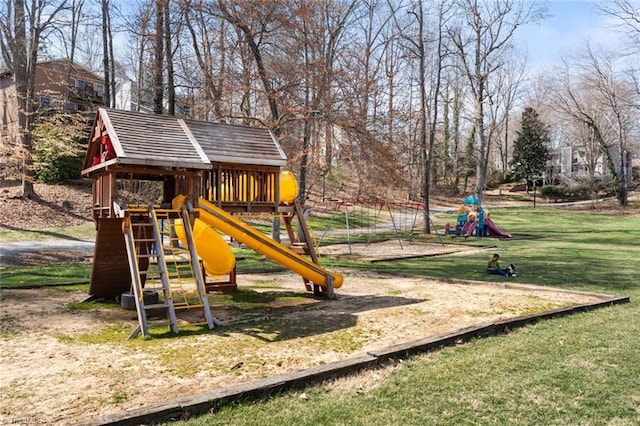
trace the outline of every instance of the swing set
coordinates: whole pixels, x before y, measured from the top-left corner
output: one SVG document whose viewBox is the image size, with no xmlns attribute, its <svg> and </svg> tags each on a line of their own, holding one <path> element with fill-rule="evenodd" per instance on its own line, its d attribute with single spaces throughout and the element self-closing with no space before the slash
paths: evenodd
<svg viewBox="0 0 640 426">
<path fill-rule="evenodd" d="M 421 223 L 418 219 L 425 204 L 416 202 L 392 202 L 375 200 L 371 201 L 351 200 L 345 200 L 338 203 L 331 218 L 330 222 L 338 222 L 338 216 L 344 215 L 344 226 L 349 247 L 349 253 L 352 254 L 352 244 L 358 241 L 364 241 L 366 245 L 381 239 L 396 238 L 402 251 L 404 249 L 403 240 L 411 243 L 416 235 L 416 227 Z M 440 242 L 444 244 L 433 223 L 429 217 L 431 223 Z M 319 242 L 320 243 L 329 232 L 326 228 Z"/>
</svg>

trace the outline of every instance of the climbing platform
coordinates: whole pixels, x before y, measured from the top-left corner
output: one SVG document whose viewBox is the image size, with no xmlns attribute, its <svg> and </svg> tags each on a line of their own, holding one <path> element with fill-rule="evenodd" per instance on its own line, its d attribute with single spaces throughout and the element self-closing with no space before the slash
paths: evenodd
<svg viewBox="0 0 640 426">
<path fill-rule="evenodd" d="M 178 333 L 178 312 L 186 310 L 200 311 L 201 317 L 196 320 L 186 321 L 190 325 L 205 325 L 210 329 L 214 328 L 216 322 L 210 311 L 204 281 L 195 248 L 191 227 L 182 225 L 190 222 L 187 210 L 156 209 L 151 205 L 144 209 L 126 209 L 123 224 L 123 229 L 131 279 L 131 293 L 135 301 L 139 324 L 129 337 L 133 338 L 141 334 L 149 336 L 149 326 L 168 326 L 173 333 Z M 176 225 L 180 227 L 182 239 L 177 236 Z"/>
</svg>

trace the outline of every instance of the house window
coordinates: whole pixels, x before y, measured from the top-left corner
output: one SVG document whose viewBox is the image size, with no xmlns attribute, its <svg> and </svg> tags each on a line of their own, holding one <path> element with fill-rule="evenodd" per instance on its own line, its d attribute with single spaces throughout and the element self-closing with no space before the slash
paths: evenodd
<svg viewBox="0 0 640 426">
<path fill-rule="evenodd" d="M 42 107 L 47 107 L 51 105 L 51 100 L 49 97 L 41 96 L 39 98 L 39 106 Z"/>
<path fill-rule="evenodd" d="M 78 107 L 76 103 L 72 102 L 66 102 L 65 107 L 66 110 L 74 111 L 78 109 Z"/>
<path fill-rule="evenodd" d="M 104 85 L 102 84 L 96 83 L 94 86 L 95 90 L 98 95 L 103 96 L 104 92 Z"/>
</svg>

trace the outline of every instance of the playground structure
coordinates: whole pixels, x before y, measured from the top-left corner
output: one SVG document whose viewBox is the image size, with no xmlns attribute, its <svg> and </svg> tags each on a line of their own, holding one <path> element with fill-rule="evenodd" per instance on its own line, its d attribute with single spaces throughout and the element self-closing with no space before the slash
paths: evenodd
<svg viewBox="0 0 640 426">
<path fill-rule="evenodd" d="M 501 229 L 491 220 L 489 212 L 482 208 L 478 200 L 475 196 L 469 195 L 463 201 L 463 203 L 457 211 L 458 214 L 455 227 L 451 228 L 448 222 L 445 225 L 445 234 L 452 236 L 460 236 L 469 237 L 474 235 L 477 237 L 495 236 L 501 238 L 511 238 L 511 234 Z"/>
<path fill-rule="evenodd" d="M 201 324 L 213 329 L 217 322 L 209 309 L 206 293 L 214 290 L 231 291 L 237 288 L 235 258 L 221 232 L 259 252 L 302 276 L 307 290 L 319 295 L 335 297 L 334 289 L 342 285 L 343 275 L 331 273 L 320 266 L 315 248 L 300 205 L 297 200 L 297 183 L 293 174 L 280 170 L 286 163 L 286 156 L 269 130 L 101 108 L 96 114 L 82 173 L 93 179 L 93 217 L 96 223 L 97 234 L 89 291 L 90 297 L 110 299 L 124 297 L 133 299 L 140 323 L 131 335 L 148 334 L 148 325 L 168 325 L 173 332 L 178 332 L 177 310 L 198 308 L 202 313 Z M 280 217 L 285 224 L 291 247 L 287 247 L 268 237 L 237 218 L 241 215 L 259 214 Z M 150 323 L 153 316 L 163 317 L 162 321 Z"/>
<path fill-rule="evenodd" d="M 343 200 L 338 203 L 329 222 L 334 222 L 338 216 L 344 215 L 344 224 L 347 242 L 349 246 L 349 254 L 352 254 L 352 243 L 357 240 L 368 245 L 373 241 L 381 238 L 386 239 L 392 238 L 397 239 L 400 249 L 404 249 L 403 242 L 411 242 L 416 235 L 416 227 L 422 223 L 422 215 L 424 211 L 424 204 L 416 202 L 394 202 L 378 200 Z M 321 237 L 320 242 L 327 236 L 326 229 Z M 440 237 L 433 222 L 431 222 L 437 236 Z"/>
</svg>

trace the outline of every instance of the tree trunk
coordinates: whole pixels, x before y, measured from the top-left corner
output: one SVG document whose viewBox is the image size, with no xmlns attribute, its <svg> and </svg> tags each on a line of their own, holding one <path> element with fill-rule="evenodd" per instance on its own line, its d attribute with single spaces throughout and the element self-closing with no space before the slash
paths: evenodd
<svg viewBox="0 0 640 426">
<path fill-rule="evenodd" d="M 110 86 L 109 94 L 110 94 L 109 104 L 111 107 L 115 107 L 116 90 L 115 77 L 115 61 L 113 47 L 113 40 L 111 24 L 109 11 L 107 11 L 107 28 L 108 46 L 108 50 L 110 73 L 110 79 L 106 84 Z"/>
<path fill-rule="evenodd" d="M 428 121 L 426 92 L 427 88 L 426 81 L 426 51 L 424 38 L 424 25 L 423 6 L 420 1 L 417 6 L 418 11 L 416 17 L 418 21 L 418 39 L 417 43 L 419 66 L 420 113 L 420 128 L 419 132 L 420 148 L 420 157 L 422 173 L 422 193 L 424 206 L 425 206 L 423 219 L 424 223 L 423 229 L 426 234 L 430 231 L 427 207 L 429 203 L 430 158 L 427 130 L 427 119 Z"/>
<path fill-rule="evenodd" d="M 102 30 L 103 52 L 104 83 L 105 90 L 104 95 L 104 105 L 107 107 L 111 107 L 111 77 L 110 70 L 111 72 L 109 49 L 109 36 L 109 0 L 102 0 Z"/>
<path fill-rule="evenodd" d="M 171 24 L 169 0 L 165 0 L 164 11 L 165 29 L 164 33 L 165 41 L 167 77 L 167 92 L 168 114 L 172 116 L 175 115 L 175 89 L 174 78 L 173 55 L 171 39 Z"/>
<path fill-rule="evenodd" d="M 442 58 L 443 60 L 442 45 L 443 38 L 442 29 L 442 25 L 443 11 L 440 9 L 439 17 L 437 51 L 436 50 L 437 57 L 436 74 L 435 87 L 433 93 L 433 100 L 432 107 L 433 115 L 431 121 L 429 132 L 428 157 L 426 175 L 426 192 L 424 204 L 424 227 L 425 233 L 430 234 L 431 231 L 430 222 L 430 177 L 433 153 L 438 121 L 439 103 L 442 68 Z"/>
<path fill-rule="evenodd" d="M 460 109 L 461 111 L 460 92 L 459 86 L 456 80 L 456 83 L 453 100 L 453 109 L 452 128 L 454 145 L 452 151 L 454 156 L 453 160 L 454 168 L 454 183 L 453 185 L 456 191 L 459 191 L 461 173 L 460 148 Z"/>
<path fill-rule="evenodd" d="M 480 95 L 476 95 L 476 110 L 474 119 L 476 128 L 476 139 L 478 146 L 478 157 L 476 176 L 476 182 L 475 191 L 480 205 L 482 201 L 486 177 L 486 167 L 487 165 L 485 159 L 487 152 L 486 136 L 484 129 L 484 116 L 483 97 Z M 478 93 L 484 90 L 484 84 L 480 85 Z"/>
<path fill-rule="evenodd" d="M 164 22 L 163 16 L 164 6 L 164 0 L 156 0 L 156 18 L 155 25 L 154 48 L 154 68 L 153 72 L 154 76 L 153 89 L 153 111 L 157 114 L 162 114 L 164 109 L 163 78 L 164 50 L 163 46 L 164 42 L 163 34 Z"/>
<path fill-rule="evenodd" d="M 32 199 L 36 198 L 33 182 L 32 151 L 33 107 L 34 78 L 38 49 L 39 31 L 32 35 L 31 43 L 27 41 L 25 7 L 24 0 L 16 0 L 14 20 L 15 36 L 12 48 L 14 56 L 14 62 L 13 66 L 18 104 L 18 121 L 19 127 L 18 144 L 21 150 L 20 155 L 22 159 L 22 184 L 21 197 L 27 199 Z"/>
<path fill-rule="evenodd" d="M 626 179 L 624 179 L 624 173 L 622 169 L 624 166 L 623 162 L 620 162 L 620 176 L 619 176 L 614 162 L 608 147 L 601 133 L 599 128 L 593 120 L 589 120 L 588 124 L 594 132 L 595 137 L 599 144 L 608 170 L 611 177 L 614 190 L 614 194 L 620 205 L 624 208 L 628 203 L 628 196 L 626 188 Z"/>
</svg>

